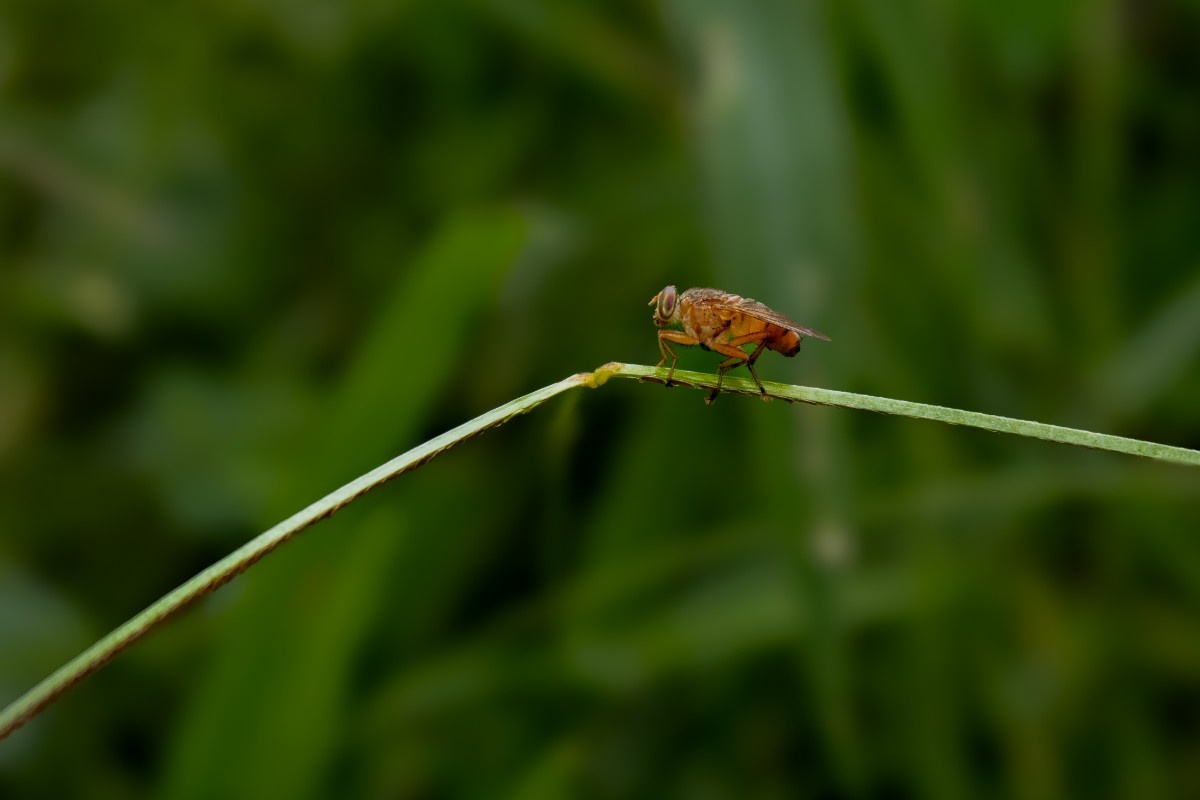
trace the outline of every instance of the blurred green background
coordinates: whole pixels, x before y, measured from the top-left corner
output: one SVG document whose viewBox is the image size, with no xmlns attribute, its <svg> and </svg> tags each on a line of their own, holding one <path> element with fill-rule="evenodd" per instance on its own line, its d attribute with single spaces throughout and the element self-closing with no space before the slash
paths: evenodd
<svg viewBox="0 0 1200 800">
<path fill-rule="evenodd" d="M 1200 2 L 641 0 L 599 3 L 516 0 L 147 3 L 4 0 L 0 4 L 0 703 L 7 703 L 131 614 L 267 527 L 388 457 L 529 390 L 608 361 L 657 362 L 648 300 L 666 283 L 747 293 L 830 335 L 791 360 L 763 357 L 762 378 L 901 397 L 1200 448 Z M 308 532 L 105 668 L 0 746 L 0 796 L 18 798 L 1182 797 L 1200 795 L 1200 473 L 1139 460 L 890 417 L 725 397 L 709 409 L 698 392 L 620 381 L 570 394 L 450 453 Z M 688 352 L 681 367 L 712 370 L 712 354 Z"/>
</svg>

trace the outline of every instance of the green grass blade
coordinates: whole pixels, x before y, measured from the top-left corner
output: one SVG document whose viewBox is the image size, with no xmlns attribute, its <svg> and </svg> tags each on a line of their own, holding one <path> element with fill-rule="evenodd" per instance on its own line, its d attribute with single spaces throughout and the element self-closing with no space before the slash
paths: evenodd
<svg viewBox="0 0 1200 800">
<path fill-rule="evenodd" d="M 580 373 L 509 402 L 418 446 L 361 476 L 279 523 L 175 589 L 113 631 L 0 712 L 0 739 L 4 738 L 37 714 L 66 691 L 111 660 L 114 656 L 193 601 L 216 590 L 301 531 L 330 516 L 343 507 L 381 485 L 432 460 L 457 444 L 531 410 L 555 396 L 573 387 L 590 384 L 590 373 Z"/>
<path fill-rule="evenodd" d="M 1139 413 L 1164 394 L 1166 389 L 1186 375 L 1200 351 L 1200 277 L 1185 287 L 1181 287 L 1155 316 L 1115 352 L 1096 377 L 1094 385 L 1097 396 L 1102 399 L 1105 408 L 1120 414 Z"/>
<path fill-rule="evenodd" d="M 412 449 L 356 479 L 281 522 L 158 600 L 82 653 L 0 712 L 0 740 L 6 737 L 64 693 L 165 620 L 195 600 L 219 588 L 287 540 L 379 486 L 430 461 L 457 444 L 531 410 L 566 390 L 580 386 L 598 387 L 613 377 L 665 382 L 666 369 L 613 362 L 590 373 L 580 373 L 509 402 Z M 941 422 L 1144 457 L 1175 464 L 1200 466 L 1200 451 L 1025 420 L 841 391 L 763 382 L 769 396 L 791 402 L 842 407 Z M 716 387 L 716 376 L 677 369 L 672 383 L 692 388 L 711 389 Z M 721 386 L 724 392 L 757 396 L 759 391 L 750 380 L 726 377 Z"/>
<path fill-rule="evenodd" d="M 787 401 L 863 410 L 927 420 L 1052 441 L 1059 443 L 1140 456 L 1166 462 L 1200 467 L 1200 451 L 1032 421 L 849 392 L 782 384 L 764 381 L 763 385 L 769 396 Z M 606 376 L 665 381 L 667 369 L 614 363 L 597 370 Z M 716 387 L 715 376 L 676 369 L 672 380 L 673 384 L 695 388 L 711 389 Z M 759 396 L 758 389 L 751 380 L 726 377 L 722 383 L 722 392 Z"/>
<path fill-rule="evenodd" d="M 160 800 L 244 799 L 278 795 L 299 799 L 321 796 L 320 781 L 336 755 L 346 696 L 358 658 L 380 622 L 381 610 L 395 600 L 393 570 L 402 552 L 411 552 L 423 503 L 384 503 L 372 512 L 363 504 L 338 515 L 322 536 L 312 538 L 264 568 L 246 588 L 212 648 L 212 655 L 173 728 L 157 790 Z M 530 224 L 522 211 L 485 207 L 457 213 L 397 264 L 389 282 L 362 311 L 370 316 L 338 372 L 323 386 L 310 437 L 295 459 L 274 465 L 276 489 L 258 524 L 263 529 L 363 470 L 361 465 L 381 463 L 395 455 L 395 442 L 421 442 L 420 431 L 472 352 L 474 333 L 527 242 Z M 286 772 L 264 772 L 260 765 L 280 757 L 293 765 Z M 421 542 L 435 551 L 444 538 Z M 383 252 L 362 257 L 391 260 Z"/>
</svg>

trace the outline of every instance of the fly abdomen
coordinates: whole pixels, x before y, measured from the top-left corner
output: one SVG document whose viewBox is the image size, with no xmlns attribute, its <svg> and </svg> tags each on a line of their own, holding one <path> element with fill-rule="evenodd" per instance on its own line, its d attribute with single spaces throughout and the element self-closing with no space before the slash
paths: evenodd
<svg viewBox="0 0 1200 800">
<path fill-rule="evenodd" d="M 767 345 L 768 349 L 775 351 L 787 357 L 791 357 L 798 353 L 801 348 L 801 337 L 793 331 L 783 331 L 783 335 L 769 338 Z"/>
</svg>

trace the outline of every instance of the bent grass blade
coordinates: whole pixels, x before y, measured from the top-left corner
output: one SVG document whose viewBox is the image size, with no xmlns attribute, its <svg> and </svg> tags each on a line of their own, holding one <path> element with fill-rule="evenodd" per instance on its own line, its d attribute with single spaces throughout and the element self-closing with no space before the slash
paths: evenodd
<svg viewBox="0 0 1200 800">
<path fill-rule="evenodd" d="M 284 542 L 377 487 L 428 462 L 462 442 L 528 412 L 557 395 L 581 385 L 595 389 L 614 377 L 666 383 L 667 369 L 612 362 L 590 373 L 580 373 L 507 403 L 414 448 L 363 475 L 284 520 L 153 603 L 38 684 L 0 712 L 0 740 L 33 718 L 62 694 L 184 607 L 224 585 Z M 928 420 L 1126 454 L 1187 466 L 1200 466 L 1200 451 L 1019 419 L 841 391 L 764 382 L 765 398 L 862 410 Z M 761 388 L 750 380 L 677 370 L 671 376 L 671 384 L 759 397 Z"/>
</svg>

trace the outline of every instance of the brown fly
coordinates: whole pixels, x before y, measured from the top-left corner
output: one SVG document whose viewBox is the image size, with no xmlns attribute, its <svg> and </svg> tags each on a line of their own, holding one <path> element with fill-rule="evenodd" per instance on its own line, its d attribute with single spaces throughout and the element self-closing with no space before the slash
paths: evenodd
<svg viewBox="0 0 1200 800">
<path fill-rule="evenodd" d="M 758 301 L 710 288 L 691 288 L 678 295 L 675 286 L 667 286 L 650 301 L 649 305 L 654 306 L 653 322 L 659 327 L 658 342 L 663 357 L 657 366 L 662 367 L 670 357 L 671 364 L 666 383 L 670 385 L 678 358 L 668 343 L 697 346 L 728 357 L 717 366 L 718 378 L 717 385 L 704 400 L 711 405 L 719 393 L 724 374 L 732 368 L 745 364 L 763 396 L 766 392 L 755 370 L 754 364 L 765 348 L 789 357 L 794 356 L 800 349 L 802 337 L 811 337 L 829 341 L 828 337 L 813 329 L 800 325 Z M 743 348 L 747 345 L 756 345 L 749 355 Z"/>
</svg>

